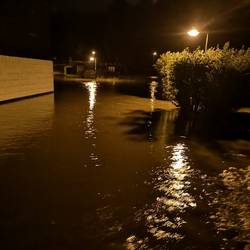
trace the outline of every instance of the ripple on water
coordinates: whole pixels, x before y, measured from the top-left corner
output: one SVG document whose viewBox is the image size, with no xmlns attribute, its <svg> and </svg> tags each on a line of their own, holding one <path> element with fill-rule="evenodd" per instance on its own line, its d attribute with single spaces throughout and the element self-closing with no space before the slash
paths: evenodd
<svg viewBox="0 0 250 250">
<path fill-rule="evenodd" d="M 218 235 L 221 240 L 221 249 L 225 249 L 229 246 L 234 249 L 250 249 L 250 165 L 246 168 L 239 168 L 231 167 L 225 170 L 219 175 L 219 179 L 210 179 L 214 184 L 218 184 L 220 181 L 221 189 L 216 192 L 211 192 L 211 201 L 210 206 L 213 208 L 209 218 L 213 221 Z"/>
<path fill-rule="evenodd" d="M 148 237 L 145 237 L 143 240 L 136 238 L 135 234 L 127 239 L 127 249 L 149 249 L 146 247 L 148 241 L 166 241 L 164 242 L 173 241 L 179 241 L 184 238 L 183 231 L 183 226 L 186 222 L 184 216 L 187 211 L 196 207 L 196 200 L 190 192 L 190 179 L 195 172 L 190 166 L 187 154 L 188 148 L 184 143 L 179 143 L 174 146 L 167 148 L 168 160 L 163 166 L 159 166 L 154 172 L 153 188 L 155 193 L 158 194 L 150 205 L 138 214 L 137 220 L 145 222 L 145 226 Z"/>
</svg>

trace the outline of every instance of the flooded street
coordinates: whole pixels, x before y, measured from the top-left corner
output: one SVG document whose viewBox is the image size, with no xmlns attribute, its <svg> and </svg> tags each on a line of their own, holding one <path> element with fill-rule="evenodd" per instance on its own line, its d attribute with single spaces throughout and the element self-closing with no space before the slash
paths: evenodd
<svg viewBox="0 0 250 250">
<path fill-rule="evenodd" d="M 156 99 L 157 93 L 157 82 L 95 83 L 70 84 L 57 86 L 56 93 L 0 105 L 0 180 L 1 204 L 0 208 L 1 250 L 24 249 L 46 250 L 139 249 L 250 249 L 250 123 L 248 114 L 244 114 L 240 121 L 234 121 L 241 126 L 232 129 L 228 122 L 219 127 L 216 120 L 209 120 L 206 132 L 192 132 L 193 125 L 180 118 L 179 111 L 170 103 Z"/>
</svg>

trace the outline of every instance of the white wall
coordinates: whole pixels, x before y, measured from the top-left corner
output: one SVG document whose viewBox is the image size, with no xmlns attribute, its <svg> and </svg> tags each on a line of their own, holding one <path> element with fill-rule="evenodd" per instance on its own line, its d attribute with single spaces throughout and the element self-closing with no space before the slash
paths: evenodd
<svg viewBox="0 0 250 250">
<path fill-rule="evenodd" d="M 54 91 L 53 69 L 53 65 L 52 61 L 25 58 L 5 56 L 0 55 L 0 102 L 13 99 L 35 95 Z"/>
</svg>

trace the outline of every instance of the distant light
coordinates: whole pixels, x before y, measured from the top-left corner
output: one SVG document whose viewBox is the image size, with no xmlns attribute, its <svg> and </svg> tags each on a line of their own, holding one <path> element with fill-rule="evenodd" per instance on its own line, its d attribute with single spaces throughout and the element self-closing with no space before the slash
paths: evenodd
<svg viewBox="0 0 250 250">
<path fill-rule="evenodd" d="M 157 56 L 157 52 L 153 52 L 153 56 Z"/>
<path fill-rule="evenodd" d="M 197 29 L 194 28 L 187 32 L 188 35 L 194 37 L 198 36 L 200 33 Z"/>
<path fill-rule="evenodd" d="M 92 51 L 92 55 L 95 55 L 96 53 L 96 51 Z"/>
<path fill-rule="evenodd" d="M 90 57 L 89 59 L 90 61 L 94 61 L 96 59 L 94 57 Z"/>
</svg>

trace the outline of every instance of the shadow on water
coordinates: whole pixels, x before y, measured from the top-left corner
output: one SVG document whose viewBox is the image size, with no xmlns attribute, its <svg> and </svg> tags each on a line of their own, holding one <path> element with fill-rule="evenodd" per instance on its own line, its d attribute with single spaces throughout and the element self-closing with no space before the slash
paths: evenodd
<svg viewBox="0 0 250 250">
<path fill-rule="evenodd" d="M 147 112 L 143 110 L 137 110 L 125 115 L 124 120 L 120 124 L 128 127 L 125 134 L 132 135 L 138 138 L 145 139 L 156 140 L 159 127 L 163 130 L 167 130 L 165 126 L 170 125 L 173 129 L 173 131 L 169 131 L 172 137 L 178 137 L 182 136 L 206 141 L 222 140 L 231 140 L 235 139 L 250 140 L 250 114 L 246 113 L 233 113 L 225 116 L 221 116 L 198 114 L 187 115 L 178 110 L 174 110 L 168 111 L 169 110 L 156 109 L 156 110 Z"/>
<path fill-rule="evenodd" d="M 183 134 L 186 136 L 194 136 L 206 139 L 206 140 L 210 139 L 239 139 L 250 140 L 250 130 L 249 132 L 250 124 L 250 114 L 246 113 L 242 113 L 220 114 L 193 114 L 189 116 L 180 112 L 180 113 L 176 121 L 176 134 Z"/>
<path fill-rule="evenodd" d="M 138 110 L 134 111 L 129 114 L 125 114 L 128 116 L 119 124 L 127 127 L 126 134 L 132 139 L 139 140 L 143 140 L 154 141 L 158 140 L 164 130 L 170 136 L 174 127 L 174 122 L 179 113 L 175 110 L 167 111 L 165 110 L 157 109 L 151 112 L 147 112 L 142 110 Z M 168 129 L 167 125 L 171 125 L 172 129 Z"/>
</svg>

